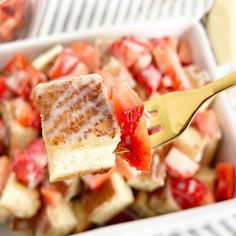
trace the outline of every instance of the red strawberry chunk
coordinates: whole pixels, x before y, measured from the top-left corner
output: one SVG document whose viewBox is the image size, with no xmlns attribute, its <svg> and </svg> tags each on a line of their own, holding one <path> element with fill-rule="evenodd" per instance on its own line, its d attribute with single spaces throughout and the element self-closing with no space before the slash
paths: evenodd
<svg viewBox="0 0 236 236">
<path fill-rule="evenodd" d="M 37 85 L 40 83 L 45 82 L 47 80 L 45 75 L 41 72 L 32 66 L 28 66 L 27 70 L 27 74 L 30 79 L 29 88 L 30 86 L 30 91 L 29 98 L 32 103 L 33 100 L 33 90 L 36 86 Z"/>
<path fill-rule="evenodd" d="M 126 143 L 128 149 L 129 147 L 130 151 L 130 152 L 124 154 L 124 158 L 129 162 L 130 166 L 132 166 L 139 170 L 146 172 L 148 172 L 150 168 L 151 160 L 151 146 L 150 137 L 149 137 L 145 119 L 142 117 L 139 122 L 138 125 L 133 134 L 130 135 L 129 139 L 129 143 Z"/>
<path fill-rule="evenodd" d="M 179 45 L 178 50 L 178 54 L 180 61 L 182 64 L 183 65 L 189 65 L 193 63 L 193 60 L 191 48 L 188 42 L 184 40 L 182 40 Z"/>
<path fill-rule="evenodd" d="M 37 165 L 43 168 L 46 167 L 47 163 L 47 155 L 45 146 L 44 142 L 42 138 L 39 138 L 32 142 L 28 148 L 28 154 L 30 159 L 34 161 Z"/>
<path fill-rule="evenodd" d="M 203 134 L 211 138 L 212 138 L 216 135 L 219 130 L 219 123 L 216 114 L 213 109 L 209 109 L 201 112 L 198 112 L 195 117 L 193 123 Z"/>
<path fill-rule="evenodd" d="M 29 64 L 27 58 L 26 58 L 22 55 L 19 54 L 14 57 L 8 64 L 5 68 L 4 71 L 8 77 L 6 81 L 7 86 L 13 93 L 26 99 L 33 99 L 32 92 L 33 89 L 38 83 L 47 81 L 46 80 L 46 78 L 44 74 L 33 67 Z"/>
<path fill-rule="evenodd" d="M 157 90 L 159 86 L 161 77 L 161 74 L 155 66 L 151 65 L 140 71 L 139 72 L 136 76 L 137 81 L 145 88 L 149 95 L 151 94 Z"/>
<path fill-rule="evenodd" d="M 141 42 L 136 40 L 136 39 L 129 37 L 124 37 L 118 41 L 114 42 L 111 47 L 111 51 L 113 55 L 114 56 L 123 63 L 126 67 L 130 68 L 133 65 L 144 55 L 145 55 L 149 54 L 150 50 L 150 45 L 147 43 Z M 147 62 L 150 63 L 151 61 Z M 140 62 L 139 62 L 139 63 L 143 64 Z"/>
<path fill-rule="evenodd" d="M 106 181 L 110 176 L 112 172 L 113 174 L 113 169 L 110 170 L 110 171 L 104 174 L 90 175 L 88 175 L 82 176 L 82 179 L 89 188 L 93 190 L 97 189 L 106 182 Z"/>
<path fill-rule="evenodd" d="M 111 98 L 120 127 L 121 127 L 122 137 L 124 137 L 128 134 L 132 134 L 137 126 L 139 120 L 142 115 L 144 110 L 144 106 L 143 103 L 135 91 L 130 88 L 129 87 L 125 81 L 117 80 L 117 82 L 112 88 Z"/>
<path fill-rule="evenodd" d="M 233 198 L 233 197 L 235 193 L 235 169 L 233 165 L 229 163 L 218 163 L 216 167 L 217 177 L 215 185 L 215 195 L 216 201 L 228 200 L 229 199 Z"/>
<path fill-rule="evenodd" d="M 161 72 L 171 77 L 173 81 L 173 86 L 172 90 L 177 90 L 188 89 L 192 88 L 192 87 L 190 83 L 185 74 L 181 64 L 180 63 L 177 53 L 163 41 L 162 41 L 154 48 L 153 52 L 154 58 L 157 65 Z"/>
<path fill-rule="evenodd" d="M 7 181 L 7 179 L 10 173 L 10 160 L 9 158 L 5 156 L 1 156 L 0 159 L 0 194 L 1 194 L 4 188 Z"/>
<path fill-rule="evenodd" d="M 132 179 L 136 177 L 140 174 L 140 170 L 139 172 L 135 167 L 131 167 L 128 163 L 127 161 L 122 158 L 118 156 L 117 155 L 116 160 L 115 170 L 121 174 L 124 178 L 128 180 Z"/>
<path fill-rule="evenodd" d="M 79 60 L 78 56 L 76 54 L 70 47 L 66 47 L 60 54 L 57 58 L 52 67 L 49 73 L 49 77 L 50 79 L 54 79 L 70 74 L 75 68 Z"/>
<path fill-rule="evenodd" d="M 35 128 L 37 130 L 40 132 L 42 127 L 41 126 L 41 117 L 39 112 L 37 111 L 39 110 L 34 109 L 33 114 L 33 118 L 31 123 L 31 127 Z"/>
<path fill-rule="evenodd" d="M 28 103 L 28 102 L 21 98 L 19 98 L 13 101 L 15 102 L 13 103 L 14 107 L 15 117 L 18 122 L 23 126 L 26 127 L 30 127 L 34 128 L 40 132 L 41 130 L 41 120 L 39 112 Z"/>
<path fill-rule="evenodd" d="M 16 54 L 12 60 L 7 64 L 3 70 L 7 75 L 10 74 L 14 73 L 16 71 L 20 70 L 24 70 L 28 67 L 29 63 L 28 59 L 23 55 L 21 54 Z"/>
<path fill-rule="evenodd" d="M 81 61 L 88 67 L 90 73 L 91 72 L 95 72 L 95 70 L 99 69 L 101 63 L 100 54 L 97 48 L 93 47 L 87 43 L 83 42 L 78 42 L 80 43 L 76 43 L 69 46 Z"/>
<path fill-rule="evenodd" d="M 42 139 L 37 139 L 39 140 L 36 140 L 26 149 L 17 153 L 16 152 L 15 158 L 13 164 L 13 170 L 15 174 L 17 179 L 24 184 L 33 188 L 35 187 L 42 182 L 45 176 L 45 169 L 47 162 L 46 152 L 44 144 Z"/>
<path fill-rule="evenodd" d="M 182 178 L 171 177 L 171 184 L 172 194 L 175 199 L 180 206 L 181 208 L 186 209 L 199 206 L 203 203 L 203 201 L 207 195 L 208 191 L 208 190 L 204 183 L 201 182 L 201 181 L 194 178 L 180 179 Z"/>
<path fill-rule="evenodd" d="M 166 37 L 159 39 L 155 39 L 151 40 L 152 43 L 154 47 L 158 45 L 159 43 L 163 43 L 173 50 L 174 51 L 176 52 L 178 47 L 179 42 L 177 38 L 171 37 Z"/>
<path fill-rule="evenodd" d="M 135 63 L 130 69 L 131 73 L 134 75 L 135 75 L 140 71 L 144 69 L 150 65 L 151 65 L 152 61 L 152 56 L 150 52 L 147 52 L 145 53 L 138 58 Z"/>
<path fill-rule="evenodd" d="M 7 99 L 11 97 L 11 94 L 7 86 L 6 78 L 0 75 L 0 100 Z"/>
<path fill-rule="evenodd" d="M 32 123 L 33 117 L 33 110 L 29 103 L 24 100 L 20 98 L 14 100 L 14 107 L 15 117 L 18 122 L 23 126 L 26 127 L 30 127 Z"/>
<path fill-rule="evenodd" d="M 13 171 L 15 174 L 17 179 L 22 183 L 32 188 L 36 187 L 38 184 L 42 182 L 45 176 L 44 173 L 44 169 L 36 165 L 33 161 L 28 158 L 27 152 L 23 152 L 23 153 L 17 155 L 17 156 L 14 161 L 13 166 Z"/>
<path fill-rule="evenodd" d="M 184 153 L 173 147 L 168 153 L 165 159 L 165 164 L 170 175 L 173 176 L 182 178 L 186 178 L 193 177 L 199 168 L 199 167 L 198 163 L 197 163 L 192 160 L 186 155 Z"/>
<path fill-rule="evenodd" d="M 55 207 L 59 204 L 62 198 L 62 194 L 58 191 L 52 187 L 48 186 L 42 186 L 41 188 L 41 192 L 43 199 L 46 204 L 50 206 Z"/>
</svg>

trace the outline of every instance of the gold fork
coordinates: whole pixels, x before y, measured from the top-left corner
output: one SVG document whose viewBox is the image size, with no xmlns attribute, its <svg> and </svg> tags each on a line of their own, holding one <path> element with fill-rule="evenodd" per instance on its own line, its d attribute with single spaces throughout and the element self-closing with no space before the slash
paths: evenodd
<svg viewBox="0 0 236 236">
<path fill-rule="evenodd" d="M 155 99 L 144 102 L 145 110 L 151 114 L 149 130 L 160 127 L 160 131 L 150 135 L 152 148 L 166 143 L 171 141 L 177 137 L 184 132 L 189 125 L 194 116 L 201 106 L 208 100 L 217 94 L 236 85 L 236 71 L 220 79 L 214 81 L 210 83 L 203 87 L 194 90 L 188 91 L 174 92 L 166 94 Z"/>
</svg>

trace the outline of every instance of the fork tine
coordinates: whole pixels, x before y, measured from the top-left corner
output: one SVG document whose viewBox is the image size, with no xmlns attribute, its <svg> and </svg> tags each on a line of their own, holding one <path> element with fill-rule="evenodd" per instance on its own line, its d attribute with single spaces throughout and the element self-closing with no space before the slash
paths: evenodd
<svg viewBox="0 0 236 236">
<path fill-rule="evenodd" d="M 154 100 L 148 100 L 150 101 L 145 101 L 144 104 L 145 109 L 148 113 L 149 112 L 157 111 L 157 108 L 155 103 Z"/>
<path fill-rule="evenodd" d="M 158 132 L 154 134 L 153 133 L 150 137 L 151 143 L 152 148 L 160 145 L 165 143 L 169 141 L 169 139 L 167 139 L 166 131 L 162 131 L 162 130 Z"/>
<path fill-rule="evenodd" d="M 158 127 L 160 124 L 160 116 L 156 115 L 152 115 L 150 118 L 150 126 L 149 124 L 148 129 L 152 129 Z"/>
</svg>

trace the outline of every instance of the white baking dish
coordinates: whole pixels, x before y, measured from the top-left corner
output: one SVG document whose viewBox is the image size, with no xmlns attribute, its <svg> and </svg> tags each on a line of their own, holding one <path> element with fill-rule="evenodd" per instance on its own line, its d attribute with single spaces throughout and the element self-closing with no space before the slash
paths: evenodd
<svg viewBox="0 0 236 236">
<path fill-rule="evenodd" d="M 155 23 L 149 23 L 116 27 L 105 29 L 80 32 L 67 35 L 62 35 L 45 38 L 35 39 L 24 41 L 19 41 L 15 43 L 9 43 L 0 47 L 0 68 L 2 68 L 7 61 L 17 53 L 23 53 L 30 58 L 33 58 L 57 43 L 68 44 L 75 41 L 84 40 L 93 41 L 98 38 L 118 38 L 124 35 L 132 35 L 143 38 L 158 37 L 169 35 L 187 39 L 191 44 L 193 51 L 193 55 L 195 63 L 208 70 L 213 79 L 215 79 L 215 71 L 216 67 L 213 56 L 211 52 L 209 44 L 202 26 L 198 23 L 191 21 L 180 19 L 165 20 L 161 20 Z M 175 213 L 165 216 L 159 216 L 135 222 L 127 223 L 120 225 L 112 226 L 82 234 L 80 235 L 110 235 L 112 231 L 114 236 L 117 235 L 152 235 L 147 232 L 155 232 L 157 233 L 162 231 L 167 218 L 169 222 L 168 227 L 171 227 L 172 222 L 174 226 L 179 219 L 185 220 L 187 225 L 187 220 L 191 220 L 201 213 L 203 215 L 207 215 L 210 209 L 213 213 L 219 209 L 231 209 L 231 205 L 236 205 L 236 200 L 232 200 L 224 203 L 216 203 L 215 205 L 189 210 L 179 213 Z M 230 161 L 236 163 L 235 155 L 236 151 L 236 125 L 233 121 L 233 117 L 232 112 L 225 96 L 222 94 L 217 97 L 215 101 L 214 106 L 218 114 L 223 132 L 223 141 L 220 147 L 218 156 L 222 160 Z"/>
</svg>

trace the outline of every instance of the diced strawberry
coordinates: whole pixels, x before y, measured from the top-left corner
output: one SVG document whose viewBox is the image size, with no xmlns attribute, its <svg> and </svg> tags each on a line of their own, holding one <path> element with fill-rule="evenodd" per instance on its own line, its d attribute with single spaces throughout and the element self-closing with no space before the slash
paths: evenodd
<svg viewBox="0 0 236 236">
<path fill-rule="evenodd" d="M 33 117 L 33 112 L 32 108 L 29 103 L 24 100 L 20 98 L 19 98 L 15 100 L 14 101 L 14 105 L 15 117 L 18 122 L 23 126 L 26 127 L 30 127 L 32 123 Z"/>
<path fill-rule="evenodd" d="M 219 130 L 219 123 L 216 114 L 213 109 L 207 109 L 209 110 L 202 111 L 197 113 L 194 119 L 193 124 L 205 135 L 211 138 L 212 138 L 216 135 Z"/>
<path fill-rule="evenodd" d="M 165 164 L 167 168 L 167 170 L 171 176 L 182 178 L 186 178 L 193 177 L 199 168 L 199 165 L 182 152 L 175 148 L 172 148 L 167 155 L 165 159 Z"/>
<path fill-rule="evenodd" d="M 43 181 L 44 177 L 44 169 L 35 164 L 32 160 L 28 158 L 27 152 L 22 152 L 16 156 L 14 161 L 13 164 L 13 172 L 15 173 L 17 180 L 26 185 L 33 188 Z"/>
<path fill-rule="evenodd" d="M 145 88 L 149 95 L 156 91 L 158 88 L 160 83 L 161 75 L 161 74 L 155 66 L 151 65 L 150 65 L 144 69 L 140 71 L 139 72 L 136 76 L 137 81 Z"/>
<path fill-rule="evenodd" d="M 49 186 L 42 186 L 41 188 L 41 192 L 43 199 L 46 204 L 50 206 L 55 207 L 58 205 L 62 198 L 62 194 L 60 192 Z"/>
<path fill-rule="evenodd" d="M 74 76 L 84 75 L 89 73 L 89 68 L 82 62 L 78 62 L 75 68 L 71 74 Z"/>
<path fill-rule="evenodd" d="M 176 85 L 172 79 L 169 75 L 164 75 L 161 77 L 160 84 L 158 89 L 158 93 L 162 94 L 160 95 L 173 91 L 173 89 Z"/>
<path fill-rule="evenodd" d="M 29 82 L 30 90 L 29 98 L 32 102 L 33 100 L 33 90 L 39 83 L 46 82 L 46 80 L 47 80 L 45 75 L 41 72 L 32 66 L 28 66 L 26 72 L 27 70 L 27 74 L 30 79 L 30 84 Z"/>
<path fill-rule="evenodd" d="M 11 74 L 15 72 L 16 71 L 22 70 L 26 70 L 27 66 L 28 68 L 29 62 L 28 60 L 24 55 L 20 54 L 16 54 L 12 60 L 7 64 L 3 70 L 6 74 Z"/>
<path fill-rule="evenodd" d="M 182 64 L 183 65 L 189 65 L 193 63 L 193 60 L 191 48 L 188 42 L 184 40 L 183 40 L 181 41 L 180 41 L 178 49 L 178 54 L 180 61 Z"/>
<path fill-rule="evenodd" d="M 129 143 L 127 143 L 127 148 L 130 149 L 130 152 L 126 153 L 123 155 L 125 159 L 129 162 L 130 166 L 132 166 L 139 170 L 146 172 L 149 171 L 152 157 L 151 156 L 151 146 L 150 137 L 149 137 L 147 128 L 146 123 L 144 117 L 142 117 L 139 122 L 137 127 L 134 131 L 134 133 L 130 135 L 129 139 Z"/>
<path fill-rule="evenodd" d="M 44 142 L 42 138 L 38 138 L 29 145 L 28 150 L 27 148 L 28 154 L 30 159 L 34 160 L 35 163 L 39 166 L 43 168 L 46 167 L 47 163 L 47 155 L 45 146 Z"/>
<path fill-rule="evenodd" d="M 121 174 L 122 176 L 128 180 L 132 179 L 138 176 L 140 172 L 141 171 L 138 171 L 135 167 L 131 167 L 126 160 L 123 159 L 118 156 L 117 155 L 116 160 L 115 170 Z"/>
<path fill-rule="evenodd" d="M 82 176 L 83 181 L 84 181 L 89 188 L 93 190 L 97 189 L 102 185 L 104 184 L 102 183 L 106 183 L 105 182 L 109 177 L 113 171 L 113 169 L 111 169 L 111 170 L 104 174 L 90 175 L 88 175 Z"/>
<path fill-rule="evenodd" d="M 215 187 L 215 195 L 216 201 L 228 200 L 229 199 L 233 198 L 233 197 L 235 193 L 235 169 L 233 165 L 229 163 L 218 163 L 216 167 L 217 175 L 217 177 Z"/>
<path fill-rule="evenodd" d="M 6 78 L 0 75 L 0 100 L 6 99 L 10 98 L 11 94 L 7 86 L 6 82 Z"/>
<path fill-rule="evenodd" d="M 75 53 L 70 47 L 66 47 L 60 54 L 57 58 L 52 67 L 49 73 L 49 77 L 50 79 L 54 79 L 70 74 L 75 68 L 79 60 L 78 56 Z"/>
<path fill-rule="evenodd" d="M 189 89 L 193 87 L 191 85 L 185 74 L 181 64 L 180 63 L 177 53 L 163 41 L 162 41 L 154 47 L 153 53 L 155 61 L 158 67 L 162 73 L 168 75 L 173 81 L 173 86 L 172 90 L 176 90 Z"/>
<path fill-rule="evenodd" d="M 89 72 L 93 72 L 98 69 L 100 68 L 101 61 L 99 52 L 97 48 L 93 47 L 87 43 L 85 42 L 78 42 L 80 43 L 75 43 L 69 46 L 75 53 L 80 60 L 86 64 L 89 70 Z"/>
<path fill-rule="evenodd" d="M 39 112 L 37 111 L 39 110 L 34 109 L 33 113 L 33 117 L 32 121 L 31 126 L 32 127 L 39 131 L 40 132 L 42 127 L 41 126 L 41 117 Z"/>
<path fill-rule="evenodd" d="M 143 113 L 144 109 L 144 107 L 143 103 L 136 93 L 135 91 L 130 88 L 129 87 L 125 81 L 118 81 L 117 79 L 117 83 L 112 87 L 112 92 L 111 96 L 115 111 L 119 124 L 121 128 L 122 134 L 123 137 L 128 134 L 132 134 L 138 124 L 138 122 Z"/>
<path fill-rule="evenodd" d="M 13 170 L 15 174 L 17 179 L 24 184 L 29 186 L 31 187 L 35 187 L 42 182 L 45 176 L 45 168 L 47 163 L 47 159 L 45 147 L 42 139 L 37 139 L 39 140 L 36 140 L 26 149 L 17 153 L 16 152 L 15 158 L 13 164 Z"/>
<path fill-rule="evenodd" d="M 134 75 L 138 74 L 137 73 L 151 65 L 152 61 L 152 56 L 150 52 L 147 52 L 145 53 L 139 57 L 130 69 L 131 73 Z"/>
<path fill-rule="evenodd" d="M 208 191 L 207 187 L 201 181 L 194 178 L 181 179 L 175 177 L 171 177 L 171 184 L 172 194 L 175 199 L 181 208 L 186 209 L 199 206 L 202 204 L 204 200 L 207 195 Z"/>
<path fill-rule="evenodd" d="M 8 157 L 4 156 L 3 156 L 1 157 L 0 158 L 0 194 L 1 194 L 7 181 L 8 175 L 9 177 L 10 169 L 10 159 Z"/>
<path fill-rule="evenodd" d="M 174 51 L 177 52 L 177 50 L 179 42 L 177 38 L 171 37 L 166 37 L 159 39 L 155 39 L 151 40 L 152 43 L 154 47 L 158 45 L 159 43 L 163 43 L 163 42 Z"/>
<path fill-rule="evenodd" d="M 21 98 L 19 98 L 13 101 L 15 102 L 13 103 L 14 107 L 15 117 L 16 119 L 19 123 L 20 124 L 25 127 L 30 127 L 34 128 L 38 131 L 40 132 L 41 130 L 41 122 L 40 113 L 35 109 L 37 108 L 32 108 L 32 107 L 29 102 L 28 102 Z"/>
<path fill-rule="evenodd" d="M 95 72 L 99 74 L 102 76 L 103 84 L 106 88 L 107 90 L 108 96 L 111 100 L 112 92 L 112 88 L 114 85 L 117 79 L 117 77 L 103 70 L 100 70 Z"/>
<path fill-rule="evenodd" d="M 26 58 L 22 55 L 19 54 L 14 57 L 8 64 L 5 68 L 4 71 L 8 77 L 6 81 L 7 86 L 13 93 L 26 99 L 32 99 L 33 98 L 32 93 L 33 88 L 39 83 L 41 82 L 45 82 L 46 78 L 44 74 L 33 67 L 29 64 L 27 58 Z"/>
<path fill-rule="evenodd" d="M 123 63 L 126 67 L 130 68 L 133 65 L 144 55 L 145 55 L 149 54 L 150 50 L 150 45 L 147 43 L 142 42 L 135 39 L 131 37 L 125 37 L 115 42 L 111 45 L 111 51 L 113 55 L 114 56 Z M 148 60 L 148 64 L 149 63 L 152 61 Z M 142 64 L 140 61 L 139 64 L 141 63 Z M 146 63 L 146 58 L 145 61 Z"/>
</svg>

